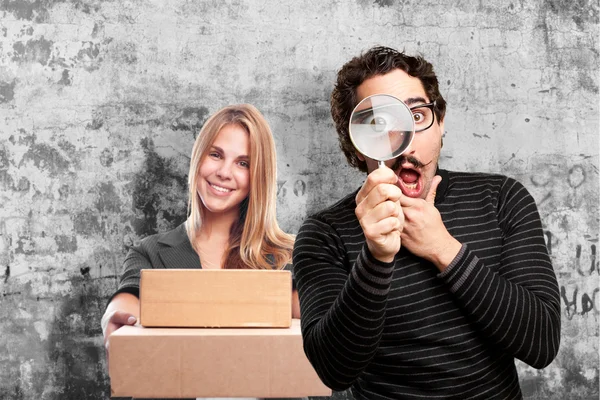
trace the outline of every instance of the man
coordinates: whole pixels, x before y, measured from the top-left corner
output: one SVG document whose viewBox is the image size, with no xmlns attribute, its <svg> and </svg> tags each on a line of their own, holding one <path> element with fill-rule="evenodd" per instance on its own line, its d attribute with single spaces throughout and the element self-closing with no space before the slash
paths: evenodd
<svg viewBox="0 0 600 400">
<path fill-rule="evenodd" d="M 519 359 L 536 368 L 546 367 L 557 355 L 560 339 L 560 307 L 558 286 L 545 243 L 538 212 L 533 199 L 522 185 L 513 179 L 498 175 L 446 171 L 438 168 L 444 125 L 445 105 L 431 64 L 419 57 L 411 57 L 389 48 L 376 47 L 348 62 L 340 71 L 332 96 L 331 110 L 342 148 L 350 164 L 369 174 L 361 188 L 327 209 L 307 219 L 299 231 L 294 250 L 294 271 L 300 299 L 304 345 L 307 356 L 324 383 L 336 391 L 351 387 L 355 399 L 522 399 L 514 358 Z M 386 163 L 389 168 L 378 168 L 377 162 L 356 152 L 349 138 L 348 129 L 351 112 L 358 102 L 372 94 L 390 94 L 402 100 L 412 109 L 418 130 L 410 146 L 401 157 Z"/>
</svg>

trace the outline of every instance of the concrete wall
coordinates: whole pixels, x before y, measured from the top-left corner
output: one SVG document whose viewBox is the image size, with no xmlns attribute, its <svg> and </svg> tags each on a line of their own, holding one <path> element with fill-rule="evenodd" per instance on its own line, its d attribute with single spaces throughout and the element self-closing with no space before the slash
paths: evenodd
<svg viewBox="0 0 600 400">
<path fill-rule="evenodd" d="M 276 135 L 279 164 L 279 218 L 284 228 L 295 233 L 306 215 L 327 205 L 360 185 L 362 176 L 347 167 L 337 145 L 327 102 L 337 69 L 349 58 L 377 43 L 421 53 L 434 63 L 449 105 L 441 166 L 451 169 L 501 172 L 520 179 L 537 199 L 561 289 L 563 326 L 561 350 L 556 360 L 541 372 L 519 364 L 523 391 L 528 399 L 598 399 L 599 284 L 599 187 L 598 2 L 589 0 L 487 1 L 369 0 L 341 1 L 218 0 L 202 1 L 1 0 L 0 5 L 0 355 L 0 399 L 106 399 L 109 385 L 98 324 L 107 298 L 114 289 L 127 246 L 142 237 L 175 226 L 185 217 L 185 175 L 193 138 L 209 114 L 228 103 L 251 102 L 265 113 Z"/>
</svg>

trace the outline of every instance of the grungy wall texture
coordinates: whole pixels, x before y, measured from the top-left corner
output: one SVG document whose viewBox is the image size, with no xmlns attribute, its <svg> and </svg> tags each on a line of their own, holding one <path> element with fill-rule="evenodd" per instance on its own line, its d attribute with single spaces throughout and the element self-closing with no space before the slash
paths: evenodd
<svg viewBox="0 0 600 400">
<path fill-rule="evenodd" d="M 0 0 L 0 351 L 0 399 L 104 399 L 109 390 L 99 322 L 107 299 L 115 288 L 127 246 L 145 236 L 174 227 L 185 218 L 187 166 L 193 140 L 209 114 L 230 103 L 251 102 L 264 112 L 276 135 L 279 172 L 279 218 L 284 229 L 295 233 L 306 215 L 330 204 L 361 184 L 363 176 L 347 167 L 338 147 L 327 105 L 337 69 L 349 58 L 378 43 L 422 54 L 433 62 L 449 105 L 441 166 L 450 169 L 506 173 L 522 181 L 538 202 L 562 297 L 562 347 L 556 360 L 541 372 L 518 363 L 524 395 L 530 399 L 598 399 L 599 374 L 599 187 L 598 2 L 589 0 L 438 1 L 418 0 L 293 1 L 223 0 L 198 1 Z M 334 398 L 350 398 L 345 392 Z"/>
</svg>

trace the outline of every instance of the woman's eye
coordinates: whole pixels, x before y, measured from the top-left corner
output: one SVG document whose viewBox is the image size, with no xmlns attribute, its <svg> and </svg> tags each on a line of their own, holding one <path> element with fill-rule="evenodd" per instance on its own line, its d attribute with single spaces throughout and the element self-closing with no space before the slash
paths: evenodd
<svg viewBox="0 0 600 400">
<path fill-rule="evenodd" d="M 238 164 L 242 167 L 245 168 L 249 168 L 249 162 L 245 161 L 242 161 Z"/>
<path fill-rule="evenodd" d="M 210 157 L 218 159 L 221 158 L 220 154 L 217 152 L 210 152 L 209 155 Z"/>
</svg>

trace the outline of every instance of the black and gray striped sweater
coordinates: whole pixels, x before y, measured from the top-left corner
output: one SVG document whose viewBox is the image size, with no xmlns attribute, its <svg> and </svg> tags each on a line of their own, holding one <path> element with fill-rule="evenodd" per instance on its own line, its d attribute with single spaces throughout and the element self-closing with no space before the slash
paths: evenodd
<svg viewBox="0 0 600 400">
<path fill-rule="evenodd" d="M 324 383 L 336 391 L 351 387 L 355 399 L 522 399 L 514 357 L 536 368 L 546 367 L 557 355 L 560 339 L 560 304 L 558 286 L 545 243 L 539 216 L 534 200 L 520 183 L 505 176 L 438 170 L 443 179 L 437 191 L 435 204 L 447 229 L 464 246 L 442 274 L 433 265 L 402 248 L 392 264 L 382 263 L 372 257 L 366 247 L 363 233 L 354 213 L 356 192 L 306 220 L 298 233 L 294 250 L 294 272 L 300 298 L 302 330 L 305 352 Z"/>
</svg>

